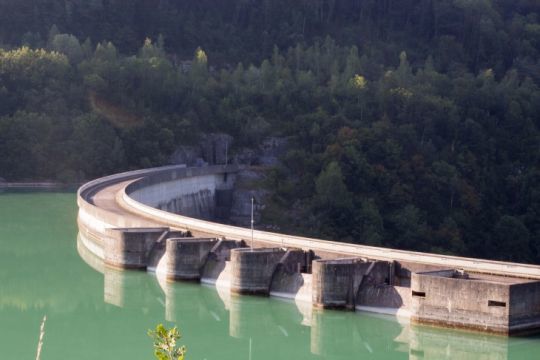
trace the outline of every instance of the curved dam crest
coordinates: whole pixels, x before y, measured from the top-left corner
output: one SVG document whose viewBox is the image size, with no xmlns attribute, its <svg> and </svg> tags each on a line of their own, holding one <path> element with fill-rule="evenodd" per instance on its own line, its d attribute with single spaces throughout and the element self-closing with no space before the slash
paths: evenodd
<svg viewBox="0 0 540 360">
<path fill-rule="evenodd" d="M 172 280 L 200 281 L 229 289 L 232 293 L 282 296 L 309 303 L 315 308 L 331 308 L 389 313 L 410 317 L 412 322 L 498 333 L 508 335 L 533 332 L 540 330 L 540 266 L 414 252 L 335 242 L 260 231 L 243 228 L 217 223 L 210 220 L 226 221 L 228 215 L 238 166 L 215 166 L 188 168 L 180 165 L 134 171 L 109 176 L 89 182 L 78 189 L 78 206 L 79 244 L 102 260 L 106 266 L 129 269 L 145 269 L 159 273 Z"/>
</svg>

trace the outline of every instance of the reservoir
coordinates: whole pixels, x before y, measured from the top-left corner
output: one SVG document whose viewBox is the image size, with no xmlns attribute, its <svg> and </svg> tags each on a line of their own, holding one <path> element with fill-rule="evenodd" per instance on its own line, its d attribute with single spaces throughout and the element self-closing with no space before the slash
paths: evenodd
<svg viewBox="0 0 540 360">
<path fill-rule="evenodd" d="M 41 360 L 88 359 L 153 359 L 151 339 L 145 333 L 159 323 L 169 326 L 177 325 L 183 334 L 180 344 L 188 346 L 187 360 L 293 359 L 536 359 L 540 351 L 540 337 L 507 337 L 410 325 L 406 321 L 390 316 L 311 309 L 311 305 L 273 298 L 230 295 L 228 291 L 190 283 L 171 283 L 144 272 L 111 270 L 91 255 L 77 250 L 77 208 L 75 192 L 5 191 L 0 193 L 0 348 L 4 359 L 35 359 L 42 321 L 46 315 Z"/>
</svg>

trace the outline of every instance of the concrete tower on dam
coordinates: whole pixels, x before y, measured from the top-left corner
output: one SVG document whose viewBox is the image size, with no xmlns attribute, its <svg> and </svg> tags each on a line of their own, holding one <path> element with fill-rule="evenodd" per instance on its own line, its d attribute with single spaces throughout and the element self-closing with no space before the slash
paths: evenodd
<svg viewBox="0 0 540 360">
<path fill-rule="evenodd" d="M 268 295 L 292 298 L 320 309 L 331 308 L 388 313 L 409 317 L 412 322 L 476 330 L 510 335 L 540 330 L 540 266 L 413 252 L 327 241 L 248 229 L 219 223 L 226 221 L 239 168 L 235 166 L 213 166 L 192 168 L 169 166 L 117 174 L 92 181 L 80 187 L 78 194 L 79 248 L 99 258 L 106 266 L 125 269 L 145 269 L 170 279 L 211 283 L 232 293 Z"/>
</svg>

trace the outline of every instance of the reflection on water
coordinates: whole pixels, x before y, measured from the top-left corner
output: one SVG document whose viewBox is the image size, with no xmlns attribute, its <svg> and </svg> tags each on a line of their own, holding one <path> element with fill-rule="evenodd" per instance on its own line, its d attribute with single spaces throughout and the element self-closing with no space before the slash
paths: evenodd
<svg viewBox="0 0 540 360">
<path fill-rule="evenodd" d="M 165 320 L 179 324 L 181 328 L 204 339 L 212 336 L 213 347 L 203 349 L 207 359 L 217 349 L 215 356 L 219 357 L 222 350 L 228 348 L 232 359 L 236 350 L 248 349 L 251 342 L 251 359 L 289 358 L 294 359 L 318 357 L 336 359 L 366 358 L 387 359 L 457 359 L 492 360 L 509 359 L 509 349 L 514 344 L 516 348 L 538 343 L 533 339 L 519 339 L 411 325 L 399 322 L 393 317 L 382 315 L 312 310 L 306 326 L 306 307 L 300 307 L 292 301 L 269 298 L 231 295 L 227 290 L 187 283 L 175 283 L 138 272 L 125 272 L 104 268 L 105 301 L 116 306 L 127 307 L 144 307 L 148 301 L 161 304 Z M 158 287 L 148 286 L 153 281 Z"/>
<path fill-rule="evenodd" d="M 409 339 L 410 347 L 410 359 L 452 359 L 479 360 L 488 359 L 493 360 L 508 359 L 508 352 L 510 343 L 506 337 L 484 335 L 477 333 L 472 334 L 464 332 L 450 332 L 435 328 L 423 328 L 412 331 Z"/>
<path fill-rule="evenodd" d="M 1 359 L 34 359 L 41 320 L 47 314 L 47 321 L 42 360 L 83 359 L 152 359 L 151 342 L 145 331 L 161 322 L 170 326 L 176 323 L 185 334 L 180 343 L 188 345 L 188 359 L 258 359 L 477 359 L 531 359 L 540 352 L 540 340 L 536 338 L 509 338 L 402 324 L 391 317 L 357 313 L 312 310 L 310 305 L 277 299 L 230 295 L 228 290 L 188 283 L 171 283 L 144 272 L 114 270 L 104 267 L 102 263 L 79 247 L 79 254 L 74 240 L 76 236 L 74 194 L 0 194 L 0 338 Z M 33 218 L 32 222 L 20 222 L 26 218 Z"/>
</svg>

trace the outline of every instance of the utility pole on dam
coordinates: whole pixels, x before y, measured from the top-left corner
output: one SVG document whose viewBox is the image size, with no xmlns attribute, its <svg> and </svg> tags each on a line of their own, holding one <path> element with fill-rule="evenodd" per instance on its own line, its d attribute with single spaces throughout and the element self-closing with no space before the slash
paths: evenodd
<svg viewBox="0 0 540 360">
<path fill-rule="evenodd" d="M 254 230 L 254 198 L 252 195 L 251 202 L 251 250 L 253 250 L 253 246 Z"/>
</svg>

